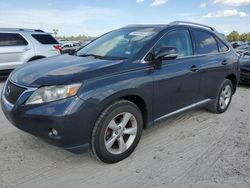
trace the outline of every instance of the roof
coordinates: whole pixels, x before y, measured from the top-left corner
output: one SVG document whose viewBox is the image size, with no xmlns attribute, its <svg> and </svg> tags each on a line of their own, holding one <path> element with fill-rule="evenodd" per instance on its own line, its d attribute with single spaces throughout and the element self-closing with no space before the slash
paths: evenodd
<svg viewBox="0 0 250 188">
<path fill-rule="evenodd" d="M 19 31 L 34 32 L 45 32 L 42 30 L 38 29 L 34 29 L 20 28 L 0 28 L 1 31 Z"/>
<path fill-rule="evenodd" d="M 157 28 L 162 29 L 166 28 L 170 26 L 180 25 L 189 26 L 197 27 L 210 30 L 214 32 L 217 32 L 216 29 L 210 26 L 202 24 L 192 22 L 182 21 L 176 21 L 172 22 L 168 24 L 144 24 L 144 25 L 139 24 L 129 25 L 122 28 Z"/>
<path fill-rule="evenodd" d="M 130 24 L 132 25 L 128 25 L 122 28 L 164 28 L 168 26 L 169 25 L 159 24 Z"/>
</svg>

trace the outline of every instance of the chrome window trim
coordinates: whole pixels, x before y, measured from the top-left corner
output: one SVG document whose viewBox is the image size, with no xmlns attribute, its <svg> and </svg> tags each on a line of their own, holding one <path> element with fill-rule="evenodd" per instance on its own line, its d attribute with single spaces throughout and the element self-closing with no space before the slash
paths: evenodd
<svg viewBox="0 0 250 188">
<path fill-rule="evenodd" d="M 227 53 L 231 51 L 231 48 L 227 45 L 226 45 L 228 48 L 228 50 L 224 52 L 219 52 L 219 48 L 217 53 L 201 54 L 189 56 L 179 57 L 175 58 L 177 59 L 183 59 L 197 57 L 205 56 L 210 55 L 216 55 L 223 54 Z M 140 63 L 144 64 L 149 63 L 150 63 L 149 61 L 145 61 L 146 56 L 149 54 L 149 53 L 162 38 L 167 34 L 172 31 L 177 30 L 188 30 L 189 32 L 189 29 L 175 28 L 177 29 L 173 29 L 164 34 L 161 38 L 159 38 L 146 54 L 140 61 Z M 215 39 L 216 41 L 216 38 Z"/>
</svg>

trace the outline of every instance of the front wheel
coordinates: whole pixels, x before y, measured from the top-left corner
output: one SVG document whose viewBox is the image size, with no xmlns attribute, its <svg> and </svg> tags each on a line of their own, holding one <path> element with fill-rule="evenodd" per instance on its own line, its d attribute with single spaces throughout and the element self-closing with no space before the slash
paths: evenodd
<svg viewBox="0 0 250 188">
<path fill-rule="evenodd" d="M 227 79 L 225 79 L 221 85 L 216 99 L 215 98 L 211 104 L 210 104 L 208 108 L 211 112 L 218 113 L 224 113 L 228 108 L 231 102 L 233 94 L 233 86 L 231 81 Z"/>
<path fill-rule="evenodd" d="M 133 103 L 129 101 L 125 100 L 119 100 L 104 110 L 96 122 L 92 135 L 92 142 L 91 140 L 92 151 L 96 157 L 104 162 L 109 163 L 114 163 L 122 160 L 130 155 L 136 147 L 140 139 L 142 131 L 143 125 L 143 120 L 141 112 L 139 108 Z"/>
</svg>

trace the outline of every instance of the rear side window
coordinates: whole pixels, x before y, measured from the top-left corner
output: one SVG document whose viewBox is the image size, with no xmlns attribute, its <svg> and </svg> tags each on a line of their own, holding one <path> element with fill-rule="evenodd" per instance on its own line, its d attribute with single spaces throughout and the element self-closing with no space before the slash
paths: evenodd
<svg viewBox="0 0 250 188">
<path fill-rule="evenodd" d="M 28 43 L 20 34 L 16 33 L 0 33 L 0 46 L 23 46 L 28 45 Z"/>
<path fill-rule="evenodd" d="M 229 50 L 229 48 L 222 42 L 218 39 L 217 38 L 219 50 L 221 52 L 225 52 Z"/>
<path fill-rule="evenodd" d="M 56 38 L 55 40 L 51 35 L 39 34 L 32 34 L 32 35 L 36 40 L 42 44 L 59 44 L 57 40 L 56 42 Z"/>
<path fill-rule="evenodd" d="M 196 41 L 196 51 L 198 55 L 205 54 L 218 53 L 218 48 L 217 43 L 214 37 L 210 34 L 206 32 L 198 31 L 194 31 L 193 30 Z"/>
<path fill-rule="evenodd" d="M 166 47 L 176 47 L 178 51 L 178 57 L 192 56 L 193 54 L 192 44 L 189 32 L 188 30 L 173 30 L 175 31 L 171 31 L 165 35 L 162 39 L 161 38 L 157 44 L 156 44 L 154 49 L 156 54 L 158 53 L 161 48 Z"/>
</svg>

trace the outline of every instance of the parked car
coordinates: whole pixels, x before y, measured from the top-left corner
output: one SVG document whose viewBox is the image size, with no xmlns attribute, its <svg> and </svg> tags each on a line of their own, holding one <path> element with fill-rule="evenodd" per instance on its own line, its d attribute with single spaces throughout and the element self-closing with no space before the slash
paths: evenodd
<svg viewBox="0 0 250 188">
<path fill-rule="evenodd" d="M 245 54 L 249 54 L 250 56 L 250 45 L 242 45 L 240 46 L 235 49 L 236 51 L 237 52 L 244 55 Z"/>
<path fill-rule="evenodd" d="M 59 43 L 61 45 L 65 44 L 66 43 L 70 41 L 66 39 L 56 39 Z"/>
<path fill-rule="evenodd" d="M 4 28 L 0 28 L 0 71 L 10 71 L 14 69 L 18 66 L 33 60 L 40 59 L 46 57 L 54 56 L 60 54 L 61 47 L 55 39 L 48 33 L 44 32 L 41 30 L 26 29 Z"/>
<path fill-rule="evenodd" d="M 81 42 L 81 44 L 76 44 L 70 45 L 66 44 L 63 46 L 62 47 L 62 54 L 73 54 L 77 51 L 85 46 L 89 43 L 91 42 L 89 41 L 83 41 L 85 42 Z"/>
<path fill-rule="evenodd" d="M 230 43 L 231 45 L 234 49 L 237 48 L 242 45 L 242 42 L 240 41 L 235 41 Z"/>
<path fill-rule="evenodd" d="M 240 76 L 240 83 L 243 84 L 248 84 L 249 86 L 250 82 L 250 54 L 246 53 L 244 54 L 240 54 L 240 71 L 241 69 L 240 73 L 241 71 Z"/>
<path fill-rule="evenodd" d="M 56 145 L 75 152 L 81 152 L 90 148 L 96 157 L 106 163 L 113 163 L 122 160 L 130 155 L 136 147 L 140 139 L 143 129 L 154 125 L 174 115 L 196 107 L 204 107 L 215 113 L 222 113 L 227 110 L 239 80 L 239 58 L 228 42 L 222 39 L 214 28 L 207 26 L 189 22 L 174 22 L 167 25 L 132 25 L 112 31 L 96 39 L 73 55 L 64 55 L 38 60 L 16 69 L 9 77 L 5 84 L 1 100 L 3 112 L 11 123 L 20 129 L 43 138 Z"/>
<path fill-rule="evenodd" d="M 62 54 L 69 53 L 72 49 L 79 48 L 80 47 L 80 43 L 79 42 L 77 43 L 73 42 L 69 42 L 62 45 Z"/>
</svg>

